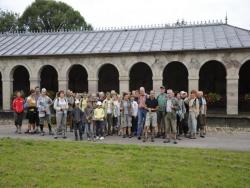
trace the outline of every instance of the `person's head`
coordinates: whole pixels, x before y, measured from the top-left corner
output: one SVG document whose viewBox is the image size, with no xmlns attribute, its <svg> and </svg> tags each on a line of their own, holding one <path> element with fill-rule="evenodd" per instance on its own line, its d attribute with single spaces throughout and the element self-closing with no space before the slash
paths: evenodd
<svg viewBox="0 0 250 188">
<path fill-rule="evenodd" d="M 108 91 L 106 94 L 106 99 L 110 100 L 111 99 L 111 95 Z"/>
<path fill-rule="evenodd" d="M 193 99 L 197 97 L 197 91 L 196 90 L 192 90 L 190 94 L 190 98 Z"/>
<path fill-rule="evenodd" d="M 58 92 L 58 97 L 63 98 L 64 98 L 65 94 L 63 90 L 62 90 Z"/>
<path fill-rule="evenodd" d="M 143 95 L 145 94 L 145 88 L 144 87 L 140 87 L 139 92 L 142 96 Z"/>
<path fill-rule="evenodd" d="M 75 102 L 75 107 L 79 107 L 80 101 L 77 99 Z"/>
<path fill-rule="evenodd" d="M 22 95 L 21 91 L 17 91 L 16 93 L 16 97 L 21 97 Z"/>
<path fill-rule="evenodd" d="M 40 87 L 36 86 L 35 89 L 35 93 L 38 94 L 40 93 Z"/>
<path fill-rule="evenodd" d="M 197 97 L 200 98 L 203 96 L 203 92 L 202 91 L 198 91 L 197 93 Z"/>
<path fill-rule="evenodd" d="M 129 100 L 129 94 L 127 93 L 125 94 L 124 95 L 124 100 L 127 100 L 125 101 Z"/>
<path fill-rule="evenodd" d="M 88 96 L 86 92 L 83 93 L 83 97 L 85 100 Z"/>
<path fill-rule="evenodd" d="M 154 98 L 155 97 L 155 93 L 154 90 L 151 90 L 150 93 L 150 98 Z"/>
<path fill-rule="evenodd" d="M 162 86 L 160 88 L 160 93 L 165 93 L 165 88 L 166 87 Z"/>
<path fill-rule="evenodd" d="M 174 93 L 172 89 L 168 89 L 167 91 L 167 95 L 170 99 L 171 98 L 174 96 Z"/>
<path fill-rule="evenodd" d="M 45 96 L 47 94 L 47 90 L 44 88 L 42 88 L 41 92 L 42 96 Z"/>
<path fill-rule="evenodd" d="M 130 101 L 134 101 L 135 99 L 133 95 L 130 97 Z"/>
<path fill-rule="evenodd" d="M 33 96 L 37 95 L 36 94 L 36 91 L 33 89 L 30 90 L 30 95 Z"/>
<path fill-rule="evenodd" d="M 179 93 L 177 93 L 176 96 L 177 99 L 181 99 L 181 94 Z"/>
<path fill-rule="evenodd" d="M 97 108 L 101 108 L 102 107 L 102 103 L 103 102 L 99 101 L 97 103 Z"/>
</svg>

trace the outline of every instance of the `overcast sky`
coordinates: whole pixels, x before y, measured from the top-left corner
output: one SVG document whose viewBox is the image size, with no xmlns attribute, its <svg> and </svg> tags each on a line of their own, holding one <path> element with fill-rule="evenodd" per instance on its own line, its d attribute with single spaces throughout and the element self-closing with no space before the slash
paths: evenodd
<svg viewBox="0 0 250 188">
<path fill-rule="evenodd" d="M 228 23 L 232 25 L 244 28 L 250 30 L 250 0 L 61 0 L 80 12 L 87 22 L 91 24 L 96 28 L 101 27 L 119 27 L 124 26 L 145 25 L 158 24 L 173 23 L 178 20 L 176 19 L 188 21 L 204 21 L 220 19 L 225 19 L 226 11 L 228 16 Z M 0 0 L 0 8 L 6 10 L 11 10 L 22 14 L 25 8 L 33 2 L 33 0 Z"/>
</svg>

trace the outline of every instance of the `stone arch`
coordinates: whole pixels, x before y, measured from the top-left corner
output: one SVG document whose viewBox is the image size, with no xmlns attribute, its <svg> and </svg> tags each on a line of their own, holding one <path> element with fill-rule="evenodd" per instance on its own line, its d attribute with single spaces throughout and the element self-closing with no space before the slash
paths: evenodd
<svg viewBox="0 0 250 188">
<path fill-rule="evenodd" d="M 250 99 L 247 100 L 248 96 L 250 97 L 250 75 L 250 59 L 246 61 L 245 61 L 241 66 L 239 70 L 239 80 L 238 89 L 239 109 L 240 112 L 250 112 Z"/>
<path fill-rule="evenodd" d="M 24 96 L 27 96 L 29 94 L 30 86 L 30 74 L 28 70 L 25 66 L 21 65 L 17 65 L 13 67 L 10 73 L 10 77 L 12 81 L 13 79 L 13 88 L 12 92 L 21 91 L 23 92 Z"/>
<path fill-rule="evenodd" d="M 208 109 L 219 109 L 223 111 L 223 113 L 226 109 L 226 100 L 227 102 L 226 96 L 226 92 L 227 88 L 226 83 L 226 79 L 227 73 L 225 65 L 222 62 L 218 61 L 212 60 L 207 62 L 202 65 L 199 71 L 199 90 L 205 91 L 204 92 L 205 96 L 209 93 L 215 93 L 220 95 L 221 97 L 220 101 L 212 102 L 210 97 L 208 100 Z"/>
<path fill-rule="evenodd" d="M 148 64 L 143 62 L 138 62 L 134 64 L 133 65 L 130 69 L 129 74 L 129 87 L 130 91 L 134 90 L 138 90 L 141 86 L 143 86 L 147 92 L 148 92 L 153 89 L 153 79 L 152 81 L 153 74 L 152 70 Z"/>
<path fill-rule="evenodd" d="M 169 63 L 168 63 L 163 70 L 163 75 L 162 73 L 163 79 L 163 85 L 167 88 L 172 89 L 177 92 L 182 91 L 188 91 L 188 70 L 186 66 L 181 62 L 177 61 L 173 61 Z"/>
<path fill-rule="evenodd" d="M 88 75 L 87 71 L 85 67 L 79 64 L 75 64 L 71 66 L 67 71 L 68 84 L 68 88 L 74 92 L 80 93 L 87 92 L 88 92 Z"/>
<path fill-rule="evenodd" d="M 54 66 L 50 65 L 45 65 L 41 67 L 38 73 L 39 73 L 40 83 L 40 88 L 46 88 L 48 92 L 52 92 L 49 94 L 52 96 L 56 95 L 55 94 L 58 90 L 58 72 Z"/>
<path fill-rule="evenodd" d="M 98 70 L 97 75 L 98 73 L 98 91 L 111 92 L 109 91 L 114 90 L 119 93 L 120 88 L 119 87 L 119 71 L 115 65 L 108 63 L 107 64 L 103 64 Z"/>
</svg>

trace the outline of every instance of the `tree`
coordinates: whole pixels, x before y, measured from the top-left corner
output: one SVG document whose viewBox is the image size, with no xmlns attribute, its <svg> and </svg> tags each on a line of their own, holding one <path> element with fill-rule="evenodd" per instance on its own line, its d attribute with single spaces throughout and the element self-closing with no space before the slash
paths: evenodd
<svg viewBox="0 0 250 188">
<path fill-rule="evenodd" d="M 26 9 L 22 15 L 19 20 L 19 24 L 20 28 L 24 29 L 33 30 L 50 30 L 71 29 L 87 29 L 92 30 L 92 26 L 86 22 L 79 12 L 75 10 L 70 6 L 65 3 L 61 2 L 57 2 L 53 0 L 37 0 L 34 2 L 28 7 Z"/>
<path fill-rule="evenodd" d="M 15 31 L 17 29 L 18 25 L 18 16 L 20 16 L 16 13 L 9 11 L 5 11 L 0 9 L 0 32 L 4 32 Z"/>
</svg>

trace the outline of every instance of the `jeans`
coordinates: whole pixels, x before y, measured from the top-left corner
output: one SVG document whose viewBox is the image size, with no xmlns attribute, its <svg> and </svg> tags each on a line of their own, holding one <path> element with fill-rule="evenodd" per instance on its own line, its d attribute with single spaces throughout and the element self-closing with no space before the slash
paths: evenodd
<svg viewBox="0 0 250 188">
<path fill-rule="evenodd" d="M 93 139 L 94 136 L 93 131 L 93 124 L 91 123 L 85 123 L 85 128 L 87 136 L 87 138 L 89 138 Z"/>
<path fill-rule="evenodd" d="M 59 133 L 62 132 L 62 135 L 65 136 L 66 134 L 66 127 L 67 113 L 63 112 L 56 112 L 56 122 L 57 126 L 56 131 L 56 135 L 57 135 L 61 134 Z"/>
<path fill-rule="evenodd" d="M 137 135 L 138 137 L 141 136 L 144 124 L 145 124 L 146 117 L 147 111 L 143 108 L 139 108 L 138 111 L 138 122 L 137 131 Z"/>
<path fill-rule="evenodd" d="M 73 124 L 74 130 L 75 138 L 78 138 L 78 133 L 81 140 L 82 139 L 83 131 L 83 127 L 81 122 L 74 122 Z"/>
<path fill-rule="evenodd" d="M 104 121 L 97 120 L 96 122 L 95 120 L 96 130 L 96 136 L 101 137 L 103 137 L 103 129 Z"/>
</svg>

